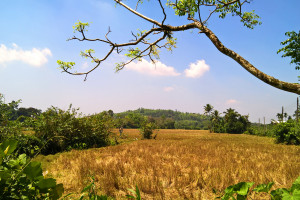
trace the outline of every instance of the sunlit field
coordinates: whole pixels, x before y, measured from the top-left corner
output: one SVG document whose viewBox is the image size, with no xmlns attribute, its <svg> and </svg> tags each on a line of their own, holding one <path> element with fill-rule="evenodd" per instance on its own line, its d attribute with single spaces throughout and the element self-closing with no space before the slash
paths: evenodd
<svg viewBox="0 0 300 200">
<path fill-rule="evenodd" d="M 122 199 L 128 193 L 128 188 L 134 188 L 136 184 L 141 191 L 143 199 L 214 199 L 212 188 L 223 190 L 228 186 L 241 181 L 251 181 L 257 184 L 261 183 L 274 182 L 273 188 L 284 187 L 290 187 L 292 183 L 300 174 L 300 147 L 274 144 L 273 139 L 248 135 L 214 134 L 205 131 L 171 130 L 159 130 L 156 140 L 140 140 L 139 130 L 123 130 L 128 139 L 118 139 L 122 144 L 96 149 L 76 150 L 51 156 L 39 156 L 37 159 L 42 161 L 44 171 L 48 171 L 47 176 L 56 178 L 58 183 L 64 183 L 65 193 L 78 192 L 87 184 L 90 175 L 94 176 L 100 193 L 107 194 Z"/>
</svg>

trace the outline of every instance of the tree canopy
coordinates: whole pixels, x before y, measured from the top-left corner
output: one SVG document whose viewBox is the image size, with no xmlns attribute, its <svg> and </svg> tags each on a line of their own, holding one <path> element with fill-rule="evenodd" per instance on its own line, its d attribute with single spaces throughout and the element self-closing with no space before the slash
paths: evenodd
<svg viewBox="0 0 300 200">
<path fill-rule="evenodd" d="M 259 16 L 253 11 L 245 11 L 245 7 L 253 1 L 251 0 L 169 0 L 163 3 L 161 0 L 153 1 L 153 4 L 158 3 L 164 18 L 160 21 L 149 18 L 138 11 L 138 6 L 143 3 L 143 0 L 138 0 L 134 9 L 130 7 L 121 0 L 114 0 L 116 4 L 121 6 L 147 22 L 153 27 L 148 30 L 139 30 L 138 33 L 132 33 L 132 37 L 129 42 L 121 43 L 115 43 L 109 39 L 110 28 L 103 39 L 97 38 L 92 39 L 87 37 L 86 32 L 90 24 L 79 21 L 73 26 L 74 32 L 81 36 L 74 36 L 68 40 L 100 42 L 109 46 L 107 53 L 100 58 L 96 58 L 94 49 L 89 49 L 81 52 L 80 54 L 82 57 L 91 59 L 95 64 L 91 69 L 85 72 L 74 72 L 71 70 L 75 67 L 75 62 L 66 62 L 59 60 L 57 61 L 60 67 L 63 71 L 73 75 L 85 75 L 86 80 L 87 75 L 99 67 L 101 63 L 107 59 L 114 52 L 119 54 L 126 50 L 125 54 L 129 59 L 129 61 L 117 63 L 116 67 L 116 71 L 120 71 L 127 65 L 135 60 L 140 61 L 147 56 L 154 64 L 159 58 L 160 49 L 165 49 L 171 52 L 176 46 L 176 38 L 172 36 L 176 32 L 196 29 L 201 34 L 207 37 L 218 50 L 238 63 L 251 74 L 267 84 L 282 90 L 298 94 L 300 94 L 300 85 L 296 83 L 290 83 L 282 81 L 266 74 L 256 68 L 247 60 L 234 51 L 226 47 L 219 39 L 209 27 L 208 22 L 213 15 L 218 15 L 220 19 L 224 19 L 228 14 L 239 18 L 242 24 L 247 28 L 252 29 L 257 25 L 261 24 Z M 287 34 L 290 38 L 281 44 L 286 45 L 281 51 L 285 53 L 282 57 L 291 57 L 291 63 L 295 63 L 299 69 L 299 35 L 295 32 L 288 32 Z M 175 15 L 186 18 L 187 23 L 177 26 L 166 24 L 167 14 L 166 9 L 173 9 Z"/>
</svg>

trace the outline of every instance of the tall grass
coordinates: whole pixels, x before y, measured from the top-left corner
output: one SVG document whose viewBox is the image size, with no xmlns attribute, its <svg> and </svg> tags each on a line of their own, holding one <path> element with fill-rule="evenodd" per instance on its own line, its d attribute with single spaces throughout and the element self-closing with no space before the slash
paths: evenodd
<svg viewBox="0 0 300 200">
<path fill-rule="evenodd" d="M 144 199 L 214 199 L 212 188 L 223 190 L 228 186 L 243 181 L 251 181 L 257 183 L 267 183 L 271 181 L 275 183 L 273 187 L 289 187 L 300 174 L 300 147 L 274 144 L 272 138 L 268 138 L 246 135 L 212 134 L 206 131 L 160 130 L 156 140 L 141 140 L 103 148 L 84 150 L 76 150 L 51 157 L 42 157 L 38 158 L 44 162 L 44 166 L 57 181 L 64 184 L 66 193 L 71 192 L 79 192 L 85 183 L 89 175 L 94 175 L 96 185 L 103 193 L 120 198 L 128 193 L 128 188 L 134 188 L 137 184 Z M 139 137 L 138 130 L 123 130 L 131 140 Z"/>
</svg>

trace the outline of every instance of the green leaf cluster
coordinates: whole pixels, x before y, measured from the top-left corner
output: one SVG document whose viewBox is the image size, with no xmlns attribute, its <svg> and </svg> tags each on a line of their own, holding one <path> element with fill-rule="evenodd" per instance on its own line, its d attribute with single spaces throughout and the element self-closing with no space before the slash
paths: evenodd
<svg viewBox="0 0 300 200">
<path fill-rule="evenodd" d="M 290 32 L 286 32 L 285 35 L 289 37 L 288 39 L 282 42 L 281 41 L 281 45 L 285 45 L 285 46 L 277 51 L 277 53 L 283 52 L 284 54 L 281 56 L 284 57 L 290 57 L 291 59 L 291 64 L 295 64 L 296 66 L 296 70 L 299 70 L 300 68 L 300 30 L 298 33 L 294 31 Z"/>
<path fill-rule="evenodd" d="M 190 17 L 194 17 L 195 15 L 199 10 L 201 6 L 216 6 L 216 8 L 215 12 L 218 13 L 220 18 L 225 18 L 229 13 L 233 16 L 238 16 L 241 18 L 241 22 L 248 28 L 252 29 L 257 25 L 261 24 L 260 20 L 259 22 L 260 17 L 252 11 L 250 12 L 242 12 L 241 9 L 241 5 L 239 1 L 232 3 L 231 4 L 232 0 L 181 0 L 177 0 L 177 4 L 172 2 L 173 1 L 168 1 L 167 5 L 171 6 L 175 11 L 176 16 L 177 15 L 182 16 L 188 15 Z"/>
<path fill-rule="evenodd" d="M 88 23 L 84 23 L 78 20 L 79 21 L 72 26 L 72 27 L 74 31 L 75 34 L 76 31 L 81 32 L 87 31 L 87 26 L 88 28 L 90 24 Z"/>
<path fill-rule="evenodd" d="M 141 59 L 141 55 L 139 54 L 141 54 L 141 50 L 137 47 L 134 49 L 135 48 L 130 48 L 128 49 L 128 53 L 124 55 L 130 58 L 136 58 Z"/>
<path fill-rule="evenodd" d="M 58 68 L 65 70 L 72 69 L 75 64 L 75 62 L 66 62 L 59 60 L 57 60 L 57 64 L 60 66 Z"/>
<path fill-rule="evenodd" d="M 122 62 L 118 63 L 114 63 L 116 64 L 115 71 L 116 73 L 123 69 L 125 65 L 125 62 Z"/>
<path fill-rule="evenodd" d="M 267 184 L 260 184 L 251 190 L 251 187 L 255 184 L 252 182 L 241 182 L 231 186 L 227 187 L 222 195 L 216 198 L 216 199 L 227 200 L 246 200 L 249 195 L 254 192 L 257 193 L 264 193 L 268 194 L 271 199 L 272 200 L 296 200 L 300 199 L 300 175 L 294 182 L 291 187 L 292 188 L 279 188 L 271 191 L 271 189 L 274 183 L 272 182 L 271 182 Z M 218 193 L 215 191 L 214 189 L 214 193 Z"/>
<path fill-rule="evenodd" d="M 176 47 L 177 42 L 177 38 L 171 37 L 167 37 L 166 48 L 168 51 L 172 51 L 174 47 L 175 49 L 177 46 Z"/>
<path fill-rule="evenodd" d="M 35 161 L 31 162 L 28 161 L 25 154 L 20 154 L 19 156 L 15 157 L 13 153 L 17 148 L 18 144 L 16 140 L 11 139 L 3 142 L 0 146 L 0 199 L 24 199 L 29 200 L 48 199 L 54 200 L 58 199 L 63 195 L 64 189 L 62 184 L 56 184 L 56 180 L 52 178 L 45 178 L 41 167 L 41 163 Z"/>
</svg>

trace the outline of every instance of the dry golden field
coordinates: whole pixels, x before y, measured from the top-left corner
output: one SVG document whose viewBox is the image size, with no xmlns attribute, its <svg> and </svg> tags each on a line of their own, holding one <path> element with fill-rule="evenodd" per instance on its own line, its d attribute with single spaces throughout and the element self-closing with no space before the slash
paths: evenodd
<svg viewBox="0 0 300 200">
<path fill-rule="evenodd" d="M 212 188 L 223 190 L 228 186 L 243 181 L 249 181 L 257 183 L 267 183 L 271 181 L 275 183 L 273 188 L 284 187 L 290 187 L 292 183 L 300 174 L 300 147 L 274 144 L 272 138 L 267 138 L 247 135 L 213 134 L 206 131 L 170 130 L 159 130 L 156 140 L 137 140 L 134 138 L 140 138 L 138 130 L 123 130 L 127 136 L 126 143 L 102 148 L 68 152 L 51 156 L 39 156 L 38 159 L 42 161 L 44 170 L 48 170 L 48 175 L 56 178 L 58 183 L 63 183 L 66 193 L 79 192 L 87 182 L 89 175 L 93 175 L 100 193 L 108 194 L 120 199 L 128 193 L 128 188 L 134 188 L 136 183 L 141 190 L 143 199 L 214 199 Z M 264 196 L 259 199 L 266 199 Z"/>
</svg>

